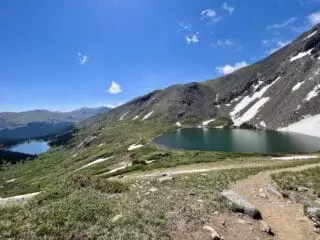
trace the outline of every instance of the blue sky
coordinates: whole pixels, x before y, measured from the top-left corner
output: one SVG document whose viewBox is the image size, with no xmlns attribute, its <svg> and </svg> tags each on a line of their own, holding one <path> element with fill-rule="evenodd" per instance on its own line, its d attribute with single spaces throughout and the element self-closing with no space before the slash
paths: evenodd
<svg viewBox="0 0 320 240">
<path fill-rule="evenodd" d="M 266 1 L 248 0 L 187 0 L 34 0 L 11 0 L 0 2 L 0 111 L 18 111 L 34 109 L 45 109 L 66 111 L 84 106 L 117 105 L 154 90 L 174 84 L 211 79 L 231 72 L 237 68 L 250 64 L 266 56 L 271 52 L 284 45 L 315 24 L 320 21 L 320 0 L 270 0 Z"/>
</svg>

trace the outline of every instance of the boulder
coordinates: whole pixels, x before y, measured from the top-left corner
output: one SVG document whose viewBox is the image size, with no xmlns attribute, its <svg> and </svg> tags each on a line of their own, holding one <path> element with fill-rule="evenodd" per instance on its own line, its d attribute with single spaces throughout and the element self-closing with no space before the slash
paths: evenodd
<svg viewBox="0 0 320 240">
<path fill-rule="evenodd" d="M 171 176 L 164 176 L 159 178 L 158 177 L 158 181 L 161 183 L 168 182 L 168 181 L 172 181 L 174 178 Z"/>
<path fill-rule="evenodd" d="M 256 206 L 255 206 L 242 196 L 240 195 L 236 192 L 232 190 L 225 190 L 222 192 L 222 196 L 223 196 L 229 200 L 229 201 L 242 209 L 244 213 L 255 219 L 259 220 L 262 219 L 261 213 L 257 208 Z"/>
<path fill-rule="evenodd" d="M 123 216 L 120 214 L 116 215 L 115 217 L 113 217 L 111 221 L 112 221 L 112 223 L 116 222 L 122 218 Z"/>
<path fill-rule="evenodd" d="M 297 191 L 300 192 L 307 192 L 309 189 L 305 187 L 297 187 Z"/>
<path fill-rule="evenodd" d="M 271 235 L 274 235 L 273 231 L 272 233 L 272 229 L 271 227 L 266 221 L 262 220 L 260 222 L 260 230 L 263 232 L 267 233 Z"/>
<path fill-rule="evenodd" d="M 320 212 L 320 208 L 318 207 L 308 207 L 306 210 L 307 215 L 312 218 L 315 218 L 318 212 Z"/>
<path fill-rule="evenodd" d="M 220 240 L 222 239 L 219 235 L 212 227 L 208 226 L 204 226 L 203 229 L 204 230 L 205 230 L 209 231 L 211 235 L 210 235 L 212 240 Z"/>
</svg>

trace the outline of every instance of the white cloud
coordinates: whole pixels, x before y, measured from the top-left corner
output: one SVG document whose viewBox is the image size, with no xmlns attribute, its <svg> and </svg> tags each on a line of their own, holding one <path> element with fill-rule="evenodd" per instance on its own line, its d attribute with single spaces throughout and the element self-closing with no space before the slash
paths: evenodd
<svg viewBox="0 0 320 240">
<path fill-rule="evenodd" d="M 214 44 L 213 42 L 212 47 L 225 47 L 240 51 L 242 48 L 242 46 L 234 42 L 234 40 L 230 39 L 227 39 L 223 40 L 217 40 Z"/>
<path fill-rule="evenodd" d="M 212 22 L 216 22 L 220 20 L 220 19 L 217 15 L 215 11 L 216 10 L 210 9 L 206 9 L 202 11 L 201 10 L 200 16 L 201 14 L 200 20 L 206 20 Z"/>
<path fill-rule="evenodd" d="M 316 12 L 315 12 L 311 14 L 307 17 L 308 21 L 311 25 L 315 25 L 319 23 L 320 23 L 320 11 Z"/>
<path fill-rule="evenodd" d="M 102 103 L 98 104 L 98 107 L 107 107 L 112 109 L 117 107 L 123 104 L 122 102 L 119 102 L 115 104 L 108 104 Z"/>
<path fill-rule="evenodd" d="M 229 74 L 241 68 L 248 66 L 247 62 L 246 61 L 242 61 L 242 62 L 235 63 L 232 67 L 232 65 L 226 65 L 221 67 L 217 67 L 216 69 L 219 73 L 228 74 Z"/>
<path fill-rule="evenodd" d="M 88 56 L 80 52 L 78 54 L 78 58 L 77 59 L 80 65 L 82 65 L 82 66 L 87 64 L 88 60 Z"/>
<path fill-rule="evenodd" d="M 228 4 L 226 2 L 222 4 L 222 8 L 227 11 L 228 11 L 230 15 L 232 14 L 235 9 L 234 7 L 230 6 L 228 6 Z"/>
<path fill-rule="evenodd" d="M 186 36 L 186 38 L 185 38 L 187 43 L 190 44 L 194 44 L 199 42 L 199 39 L 197 35 L 195 34 L 194 34 L 190 36 Z"/>
<path fill-rule="evenodd" d="M 292 41 L 287 41 L 285 42 L 281 41 L 277 41 L 276 43 L 276 47 L 273 48 L 267 51 L 268 56 L 269 55 L 277 51 L 285 46 L 291 42 Z"/>
<path fill-rule="evenodd" d="M 284 28 L 293 23 L 297 20 L 297 17 L 292 17 L 290 18 L 285 21 L 281 23 L 277 23 L 272 25 L 270 25 L 267 27 L 267 31 L 269 31 L 273 29 L 279 29 Z"/>
<path fill-rule="evenodd" d="M 114 95 L 122 92 L 121 86 L 115 82 L 113 80 L 112 83 L 108 90 L 109 93 Z"/>
<path fill-rule="evenodd" d="M 185 31 L 189 31 L 189 32 L 191 31 L 191 27 L 192 27 L 190 23 L 182 21 L 180 23 L 179 21 L 178 27 L 178 31 L 176 32 L 180 33 Z"/>
</svg>

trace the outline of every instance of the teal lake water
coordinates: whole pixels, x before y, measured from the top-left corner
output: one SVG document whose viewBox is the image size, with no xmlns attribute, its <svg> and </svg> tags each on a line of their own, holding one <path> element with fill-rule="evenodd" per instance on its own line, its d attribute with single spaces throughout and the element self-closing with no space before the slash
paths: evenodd
<svg viewBox="0 0 320 240">
<path fill-rule="evenodd" d="M 258 153 L 277 153 L 312 152 L 316 152 L 320 151 L 320 138 L 299 134 L 283 132 L 271 131 L 243 130 L 245 129 L 214 129 L 190 128 L 188 129 L 179 129 L 175 131 L 169 132 L 159 137 L 154 140 L 155 143 L 170 148 L 190 150 L 214 151 L 233 152 Z"/>
<path fill-rule="evenodd" d="M 26 153 L 27 154 L 40 154 L 45 152 L 50 148 L 47 142 L 43 141 L 29 141 L 31 142 L 27 142 L 16 145 L 8 149 L 10 150 L 10 151 Z"/>
</svg>

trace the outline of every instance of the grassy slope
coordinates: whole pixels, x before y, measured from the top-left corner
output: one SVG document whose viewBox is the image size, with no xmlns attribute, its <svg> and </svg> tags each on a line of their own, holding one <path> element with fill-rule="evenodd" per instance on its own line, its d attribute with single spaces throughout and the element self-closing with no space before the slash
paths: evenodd
<svg viewBox="0 0 320 240">
<path fill-rule="evenodd" d="M 5 171 L 0 171 L 0 197 L 43 190 L 42 194 L 23 206 L 0 207 L 0 238 L 29 239 L 169 239 L 172 233 L 179 228 L 178 224 L 185 224 L 192 228 L 201 228 L 204 221 L 216 211 L 229 211 L 225 202 L 220 196 L 220 191 L 228 186 L 232 182 L 263 170 L 264 168 L 252 168 L 221 171 L 205 174 L 194 174 L 176 177 L 174 181 L 162 184 L 154 180 L 145 180 L 119 183 L 110 181 L 105 177 L 92 176 L 96 174 L 105 172 L 121 161 L 136 161 L 137 165 L 129 171 L 150 169 L 202 162 L 231 161 L 235 163 L 257 157 L 252 155 L 227 154 L 210 152 L 180 151 L 158 148 L 149 143 L 152 138 L 166 131 L 174 129 L 174 126 L 159 122 L 150 121 L 140 122 L 124 121 L 113 124 L 106 124 L 103 119 L 88 128 L 81 129 L 77 135 L 68 146 L 54 149 L 35 160 L 7 167 Z M 95 159 L 114 155 L 114 159 L 80 171 L 73 171 Z M 95 132 L 97 137 L 92 144 L 87 147 L 77 147 L 81 141 L 93 135 Z M 133 152 L 127 152 L 128 145 L 141 143 L 147 146 Z M 275 168 L 305 164 L 303 161 L 279 163 Z M 112 222 L 112 218 L 118 214 L 124 215 L 117 223 Z M 152 159 L 156 160 L 155 164 L 147 165 L 140 162 Z M 5 180 L 16 178 L 16 182 L 6 183 Z M 260 161 L 265 161 L 265 157 L 259 156 Z M 156 192 L 148 191 L 152 188 L 157 188 Z M 102 147 L 97 146 L 104 143 Z"/>
</svg>

